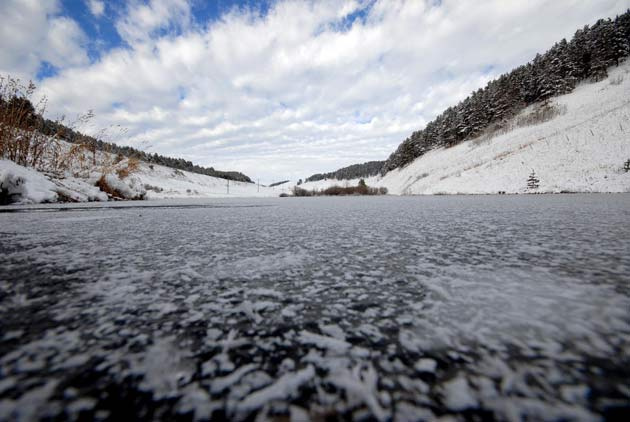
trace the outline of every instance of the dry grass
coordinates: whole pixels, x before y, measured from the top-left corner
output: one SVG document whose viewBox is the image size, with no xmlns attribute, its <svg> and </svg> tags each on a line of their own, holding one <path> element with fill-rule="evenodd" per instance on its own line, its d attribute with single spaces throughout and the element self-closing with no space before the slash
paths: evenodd
<svg viewBox="0 0 630 422">
<path fill-rule="evenodd" d="M 34 93 L 37 87 L 31 82 L 25 85 L 18 79 L 8 77 L 0 77 L 0 157 L 8 159 L 20 165 L 54 173 L 59 173 L 78 166 L 79 171 L 84 171 L 88 166 L 88 153 L 92 153 L 92 161 L 95 165 L 96 157 L 95 148 L 85 145 L 74 145 L 69 149 L 64 149 L 60 140 L 64 134 L 62 129 L 52 135 L 45 135 L 41 132 L 45 126 L 44 116 L 46 109 L 46 97 L 34 102 Z M 78 116 L 74 125 L 86 122 L 94 116 L 89 112 L 84 115 Z M 63 118 L 56 122 L 62 128 Z"/>
<path fill-rule="evenodd" d="M 34 84 L 23 85 L 19 80 L 8 77 L 0 77 L 0 156 L 23 166 L 35 167 L 39 165 L 46 148 L 46 138 L 38 130 L 40 121 L 37 116 L 45 111 L 45 99 L 33 105 L 31 98 L 36 88 Z"/>
<path fill-rule="evenodd" d="M 140 161 L 137 159 L 132 157 L 127 160 L 126 167 L 123 167 L 116 170 L 116 173 L 120 179 L 123 179 L 134 173 L 138 171 L 140 166 Z"/>
</svg>

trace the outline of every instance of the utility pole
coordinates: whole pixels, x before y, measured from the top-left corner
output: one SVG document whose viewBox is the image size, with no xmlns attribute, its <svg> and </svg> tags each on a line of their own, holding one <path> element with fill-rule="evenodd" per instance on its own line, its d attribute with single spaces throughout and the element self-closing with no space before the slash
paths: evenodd
<svg viewBox="0 0 630 422">
<path fill-rule="evenodd" d="M 258 178 L 257 180 L 257 190 L 258 194 L 260 190 L 260 182 Z"/>
<path fill-rule="evenodd" d="M 225 179 L 227 180 L 227 193 L 229 196 L 229 179 Z"/>
</svg>

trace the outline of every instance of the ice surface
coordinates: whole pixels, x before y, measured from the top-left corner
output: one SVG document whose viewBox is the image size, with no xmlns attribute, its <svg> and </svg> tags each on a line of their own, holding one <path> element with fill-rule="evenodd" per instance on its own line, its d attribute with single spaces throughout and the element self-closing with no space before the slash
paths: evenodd
<svg viewBox="0 0 630 422">
<path fill-rule="evenodd" d="M 335 418 L 406 421 L 417 415 L 426 418 L 466 419 L 489 417 L 502 420 L 594 420 L 627 413 L 630 396 L 630 255 L 627 195 L 336 198 L 142 202 L 11 207 L 0 213 L 0 257 L 0 420 L 77 419 L 211 419 Z M 113 403 L 130 403 L 123 415 Z"/>
</svg>

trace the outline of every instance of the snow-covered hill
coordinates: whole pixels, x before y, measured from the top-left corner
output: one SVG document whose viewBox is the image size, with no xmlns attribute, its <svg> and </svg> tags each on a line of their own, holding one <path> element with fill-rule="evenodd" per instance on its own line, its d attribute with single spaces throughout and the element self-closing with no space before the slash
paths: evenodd
<svg viewBox="0 0 630 422">
<path fill-rule="evenodd" d="M 564 114 L 544 123 L 518 128 L 490 139 L 478 138 L 447 148 L 436 149 L 418 158 L 406 167 L 389 172 L 383 177 L 366 178 L 368 186 L 385 186 L 391 194 L 493 194 L 503 191 L 507 193 L 527 193 L 527 179 L 533 170 L 540 181 L 539 187 L 532 192 L 630 192 L 630 174 L 623 171 L 624 162 L 630 159 L 630 60 L 618 67 L 609 70 L 610 76 L 601 82 L 581 85 L 573 93 L 552 99 L 552 103 L 565 110 Z M 321 180 L 302 184 L 304 189 L 320 189 L 333 185 L 356 185 L 358 181 Z M 530 113 L 531 109 L 523 110 L 523 114 Z"/>
<path fill-rule="evenodd" d="M 268 187 L 251 183 L 239 182 L 178 170 L 162 166 L 141 163 L 140 169 L 134 175 L 146 189 L 146 195 L 148 199 L 177 198 L 236 197 L 276 197 L 283 192 L 288 192 L 288 187 L 284 186 Z"/>
<path fill-rule="evenodd" d="M 58 172 L 42 172 L 20 166 L 10 160 L 0 160 L 0 199 L 5 200 L 7 195 L 10 202 L 23 203 L 32 203 L 66 201 L 75 201 L 80 202 L 108 200 L 108 196 L 95 185 L 104 174 L 107 184 L 117 192 L 119 196 L 128 199 L 138 198 L 151 199 L 176 198 L 243 197 L 277 197 L 280 193 L 288 192 L 289 187 L 285 185 L 271 188 L 250 183 L 239 182 L 178 170 L 163 166 L 139 162 L 137 169 L 123 178 L 118 174 L 118 170 L 125 169 L 129 164 L 129 160 L 125 159 L 115 164 L 102 165 L 103 161 L 110 163 L 115 159 L 107 153 L 98 152 L 96 161 L 101 164 L 94 166 L 83 167 L 76 162 L 62 174 Z M 68 151 L 72 146 L 63 142 L 62 149 Z M 104 167 L 109 169 L 104 173 Z"/>
</svg>

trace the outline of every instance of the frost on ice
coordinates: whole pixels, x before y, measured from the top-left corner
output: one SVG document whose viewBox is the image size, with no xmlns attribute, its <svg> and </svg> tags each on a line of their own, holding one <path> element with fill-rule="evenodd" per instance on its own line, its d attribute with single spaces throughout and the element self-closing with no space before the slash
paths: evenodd
<svg viewBox="0 0 630 422">
<path fill-rule="evenodd" d="M 77 419 L 172 419 L 215 420 L 340 419 L 396 421 L 493 417 L 502 420 L 594 420 L 628 410 L 630 356 L 630 298 L 627 288 L 630 260 L 626 251 L 628 198 L 555 197 L 547 202 L 544 219 L 527 209 L 536 198 L 376 198 L 368 209 L 360 197 L 304 203 L 278 200 L 265 207 L 216 206 L 73 208 L 60 212 L 0 213 L 3 236 L 0 245 L 0 420 Z M 111 403 L 130 403 L 124 413 Z"/>
</svg>

